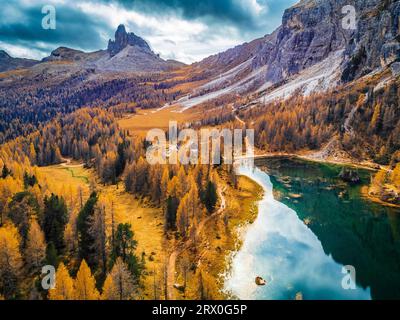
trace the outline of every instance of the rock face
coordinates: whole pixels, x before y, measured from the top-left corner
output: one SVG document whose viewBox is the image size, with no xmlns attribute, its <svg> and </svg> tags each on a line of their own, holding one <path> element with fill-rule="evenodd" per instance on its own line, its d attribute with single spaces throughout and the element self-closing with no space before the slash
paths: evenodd
<svg viewBox="0 0 400 320">
<path fill-rule="evenodd" d="M 400 75 L 400 62 L 396 62 L 391 65 L 392 76 L 396 77 Z"/>
<path fill-rule="evenodd" d="M 330 53 L 343 49 L 345 42 L 345 38 L 339 25 L 340 19 L 339 17 L 340 9 L 337 14 L 331 3 L 336 1 L 323 0 L 325 1 L 303 1 L 285 11 L 283 18 L 282 26 L 272 35 L 257 54 L 253 62 L 253 69 L 264 65 L 268 66 L 266 77 L 269 82 L 276 83 L 309 67 L 327 58 Z"/>
<path fill-rule="evenodd" d="M 342 80 L 346 82 L 356 79 L 380 67 L 386 68 L 400 59 L 399 43 L 400 1 L 396 0 L 356 0 L 357 24 L 357 29 L 351 32 L 348 37 L 346 43 L 345 61 L 342 68 Z"/>
<path fill-rule="evenodd" d="M 367 74 L 380 67 L 386 68 L 400 60 L 400 0 L 301 0 L 299 3 L 285 10 L 282 21 L 282 25 L 273 33 L 251 43 L 242 45 L 207 59 L 200 63 L 205 67 L 209 66 L 210 74 L 214 70 L 230 73 L 224 66 L 229 66 L 231 70 L 243 63 L 247 59 L 251 63 L 240 74 L 235 73 L 235 78 L 229 78 L 229 85 L 259 71 L 258 75 L 252 78 L 252 89 L 265 83 L 264 88 L 276 86 L 306 70 L 340 55 L 338 61 L 332 61 L 332 66 L 338 64 L 336 77 L 337 81 L 348 82 Z M 354 6 L 356 27 L 352 29 L 345 26 L 349 12 L 344 8 L 350 4 Z M 219 86 L 216 90 L 220 90 L 224 86 Z M 318 76 L 314 73 L 311 78 Z"/>
<path fill-rule="evenodd" d="M 181 103 L 185 109 L 228 94 L 254 94 L 258 97 L 251 103 L 266 103 L 276 99 L 287 98 L 298 91 L 306 96 L 312 93 L 325 91 L 341 83 L 345 83 L 355 80 L 380 68 L 391 68 L 393 74 L 398 74 L 396 62 L 400 62 L 400 0 L 302 0 L 295 5 L 285 10 L 281 26 L 271 34 L 205 59 L 194 65 L 195 71 L 201 70 L 200 78 L 210 80 L 194 91 L 187 101 Z"/>
<path fill-rule="evenodd" d="M 341 12 L 345 6 L 350 2 L 346 0 L 304 0 L 284 12 L 282 26 L 277 30 L 276 35 L 267 41 L 256 57 L 253 62 L 253 69 L 264 65 L 268 65 L 267 80 L 276 83 L 313 65 L 327 58 L 330 53 L 340 50 L 344 50 L 341 79 L 346 82 L 368 73 L 381 66 L 385 67 L 398 60 L 400 56 L 399 31 L 400 1 L 390 0 L 359 0 L 353 1 L 356 15 L 356 29 L 342 28 L 346 15 Z"/>
<path fill-rule="evenodd" d="M 393 63 L 398 61 L 400 57 L 400 43 L 394 41 L 383 45 L 381 51 L 381 67 L 385 67 L 392 64 Z"/>
<path fill-rule="evenodd" d="M 0 72 L 8 71 L 16 69 L 19 69 L 28 68 L 38 63 L 38 61 L 34 60 L 18 58 L 14 58 L 12 57 L 4 51 L 0 49 Z"/>
<path fill-rule="evenodd" d="M 96 69 L 102 72 L 154 72 L 165 71 L 178 68 L 184 65 L 173 61 L 165 61 L 152 51 L 150 47 L 146 41 L 133 33 L 127 33 L 124 25 L 119 25 L 115 34 L 115 40 L 109 40 L 108 47 L 106 51 L 106 55 L 102 55 L 95 61 L 93 63 Z"/>
<path fill-rule="evenodd" d="M 110 38 L 108 45 L 108 51 L 111 57 L 116 55 L 128 46 L 136 47 L 142 49 L 147 52 L 152 53 L 152 51 L 150 47 L 145 40 L 137 36 L 133 33 L 127 33 L 124 25 L 119 25 L 115 34 L 115 39 L 113 42 Z"/>
</svg>

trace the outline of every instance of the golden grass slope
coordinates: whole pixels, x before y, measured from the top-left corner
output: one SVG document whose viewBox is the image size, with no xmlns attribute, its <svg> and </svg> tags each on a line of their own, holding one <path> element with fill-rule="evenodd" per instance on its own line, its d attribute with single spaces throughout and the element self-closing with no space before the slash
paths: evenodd
<svg viewBox="0 0 400 320">
<path fill-rule="evenodd" d="M 135 199 L 133 195 L 127 193 L 122 185 L 116 186 L 104 186 L 96 182 L 94 171 L 71 164 L 70 166 L 60 165 L 37 168 L 37 174 L 49 186 L 49 190 L 65 197 L 68 208 L 72 203 L 77 210 L 69 214 L 75 217 L 78 213 L 80 206 L 80 189 L 84 202 L 89 197 L 91 189 L 95 187 L 99 195 L 99 201 L 105 205 L 106 211 L 106 224 L 108 225 L 107 232 L 109 237 L 111 232 L 111 213 L 113 209 L 115 220 L 115 224 L 124 223 L 130 223 L 136 239 L 138 243 L 136 254 L 140 260 L 144 252 L 145 269 L 143 280 L 143 287 L 140 291 L 139 296 L 145 299 L 153 299 L 153 273 L 156 269 L 156 277 L 161 276 L 161 272 L 165 257 L 165 251 L 163 248 L 163 214 L 161 209 L 152 207 L 142 200 Z"/>
</svg>

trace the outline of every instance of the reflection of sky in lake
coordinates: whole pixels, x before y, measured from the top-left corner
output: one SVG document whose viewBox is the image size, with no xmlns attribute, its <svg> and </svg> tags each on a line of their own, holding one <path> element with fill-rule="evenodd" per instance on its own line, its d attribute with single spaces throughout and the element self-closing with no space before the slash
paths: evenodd
<svg viewBox="0 0 400 320">
<path fill-rule="evenodd" d="M 226 278 L 225 289 L 241 299 L 295 299 L 296 293 L 301 292 L 304 299 L 371 299 L 370 289 L 365 290 L 359 287 L 355 290 L 343 290 L 342 285 L 342 279 L 346 275 L 342 274 L 342 266 L 334 261 L 331 256 L 325 254 L 321 243 L 313 233 L 298 217 L 296 212 L 274 199 L 272 191 L 273 187 L 267 174 L 259 169 L 252 170 L 241 166 L 240 173 L 249 177 L 264 187 L 265 193 L 263 200 L 259 204 L 258 218 L 246 231 L 242 247 L 233 260 L 231 274 Z M 258 276 L 262 276 L 269 283 L 265 286 L 257 286 L 254 279 Z"/>
</svg>

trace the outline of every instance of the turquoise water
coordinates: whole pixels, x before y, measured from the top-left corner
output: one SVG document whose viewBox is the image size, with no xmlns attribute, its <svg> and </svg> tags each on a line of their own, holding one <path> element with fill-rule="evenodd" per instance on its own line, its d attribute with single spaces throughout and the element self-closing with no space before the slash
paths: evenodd
<svg viewBox="0 0 400 320">
<path fill-rule="evenodd" d="M 231 272 L 226 278 L 225 289 L 240 299 L 293 299 L 300 294 L 305 299 L 400 299 L 400 210 L 379 205 L 363 198 L 360 191 L 362 186 L 350 186 L 337 178 L 342 167 L 307 162 L 293 159 L 282 158 L 265 161 L 254 169 L 241 167 L 239 172 L 258 182 L 265 190 L 264 198 L 259 204 L 259 215 L 255 222 L 245 230 L 243 237 L 243 246 L 233 259 Z M 351 265 L 355 268 L 355 289 L 346 290 L 342 285 L 344 276 L 342 267 Z M 359 170 L 363 185 L 369 184 L 370 172 Z M 269 283 L 263 287 L 257 286 L 253 280 L 258 276 L 263 277 Z"/>
</svg>

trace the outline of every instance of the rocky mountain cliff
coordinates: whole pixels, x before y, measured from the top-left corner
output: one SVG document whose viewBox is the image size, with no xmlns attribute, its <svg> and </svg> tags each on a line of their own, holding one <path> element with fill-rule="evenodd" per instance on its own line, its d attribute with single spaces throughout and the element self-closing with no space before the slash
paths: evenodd
<svg viewBox="0 0 400 320">
<path fill-rule="evenodd" d="M 17 69 L 28 68 L 38 63 L 38 61 L 29 59 L 15 58 L 11 57 L 9 54 L 2 50 L 0 50 L 0 72 L 8 71 L 10 70 Z"/>
<path fill-rule="evenodd" d="M 105 73 L 114 72 L 118 73 L 135 72 L 141 73 L 167 71 L 182 67 L 185 64 L 175 61 L 162 59 L 152 51 L 148 43 L 143 39 L 133 33 L 127 33 L 124 25 L 120 25 L 117 29 L 115 35 L 115 40 L 110 39 L 106 50 L 101 50 L 89 53 L 65 47 L 60 47 L 54 50 L 50 55 L 39 62 L 34 60 L 11 58 L 5 51 L 0 51 L 0 72 L 20 68 L 29 68 L 38 63 L 47 63 L 65 61 L 73 64 L 71 68 L 77 67 L 83 69 L 96 70 L 97 73 Z M 41 73 L 42 67 L 35 70 Z"/>
<path fill-rule="evenodd" d="M 400 58 L 400 0 L 394 0 L 303 0 L 284 12 L 281 26 L 272 34 L 206 59 L 199 63 L 197 67 L 208 71 L 212 76 L 207 84 L 196 90 L 195 101 L 185 101 L 186 107 L 198 104 L 225 94 L 234 93 L 265 92 L 261 99 L 267 100 L 287 96 L 299 89 L 308 94 L 315 91 L 322 91 L 337 84 L 354 80 L 379 69 L 391 67 L 396 76 L 400 70 L 399 62 Z M 347 14 L 341 11 L 348 5 L 354 6 L 356 14 L 356 29 L 343 28 L 343 22 Z"/>
<path fill-rule="evenodd" d="M 353 1 L 343 0 L 302 0 L 296 5 L 286 10 L 283 16 L 282 26 L 275 32 L 274 36 L 269 37 L 253 61 L 253 69 L 268 64 L 268 71 L 266 75 L 269 81 L 276 82 L 310 67 L 322 61 L 335 51 L 344 50 L 341 69 L 343 81 L 353 80 L 378 68 L 387 66 L 399 59 L 399 34 L 400 0 L 357 0 Z M 345 17 L 341 10 L 348 5 L 353 5 L 356 13 L 356 29 L 344 29 L 342 23 Z"/>
<path fill-rule="evenodd" d="M 107 49 L 110 54 L 110 56 L 114 56 L 120 52 L 128 46 L 140 48 L 150 53 L 152 52 L 150 47 L 147 42 L 143 39 L 137 36 L 133 33 L 127 33 L 124 25 L 119 25 L 115 34 L 115 39 L 113 42 L 110 38 Z"/>
<path fill-rule="evenodd" d="M 107 50 L 103 51 L 103 55 L 98 60 L 93 62 L 94 67 L 100 71 L 107 72 L 128 72 L 132 71 L 139 72 L 155 72 L 172 70 L 184 66 L 180 63 L 175 61 L 165 61 L 152 51 L 148 43 L 143 39 L 133 33 L 127 33 L 124 25 L 119 25 L 115 34 L 115 40 L 109 40 L 108 46 Z"/>
<path fill-rule="evenodd" d="M 188 73 L 195 81 L 202 80 L 206 83 L 194 89 L 192 93 L 179 102 L 186 108 L 229 94 L 253 94 L 258 101 L 266 102 L 278 98 L 284 98 L 300 91 L 306 95 L 318 91 L 324 91 L 341 83 L 345 83 L 390 67 L 394 76 L 400 74 L 400 0 L 321 0 L 302 0 L 284 12 L 281 26 L 271 34 L 212 56 L 192 65 Z M 122 24 L 116 31 L 114 40 L 109 40 L 107 49 L 89 53 L 62 47 L 55 50 L 42 62 L 67 61 L 73 63 L 63 66 L 32 67 L 33 78 L 45 71 L 51 73 L 49 77 L 73 74 L 78 70 L 87 70 L 91 78 L 106 76 L 111 73 L 124 77 L 125 73 L 153 73 L 164 72 L 180 68 L 183 64 L 173 61 L 165 61 L 153 52 L 146 41 L 133 33 L 128 33 Z M 349 5 L 354 6 L 356 14 L 356 29 L 343 28 L 343 21 L 346 16 L 342 9 Z M 0 65 L 7 70 L 14 68 L 15 64 L 7 62 Z M 27 66 L 35 63 L 25 61 Z"/>
</svg>

